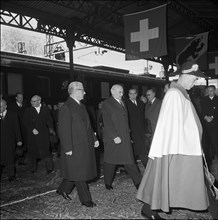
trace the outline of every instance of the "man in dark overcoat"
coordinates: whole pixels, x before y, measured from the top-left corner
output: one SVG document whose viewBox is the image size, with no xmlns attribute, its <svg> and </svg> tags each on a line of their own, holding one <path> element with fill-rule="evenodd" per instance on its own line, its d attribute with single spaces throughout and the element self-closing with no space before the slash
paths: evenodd
<svg viewBox="0 0 218 220">
<path fill-rule="evenodd" d="M 146 167 L 147 162 L 148 158 L 148 146 L 146 146 L 145 141 L 145 116 L 144 118 L 145 104 L 141 101 L 136 98 L 138 94 L 137 89 L 133 88 L 132 87 L 129 91 L 128 96 L 129 94 L 129 99 L 126 99 L 126 104 L 128 112 L 129 124 L 131 132 L 131 139 L 133 142 L 133 147 L 135 158 L 139 158 L 145 167 Z"/>
<path fill-rule="evenodd" d="M 20 128 L 17 114 L 9 110 L 7 110 L 7 105 L 6 101 L 2 99 L 1 101 L 0 99 L 0 123 L 1 143 L 1 163 L 0 172 L 2 175 L 2 166 L 5 166 L 9 180 L 10 181 L 16 180 L 15 179 L 15 169 L 14 165 L 15 155 L 16 145 L 21 147 L 22 143 Z"/>
<path fill-rule="evenodd" d="M 37 159 L 42 159 L 44 160 L 46 169 L 48 174 L 52 173 L 54 168 L 52 157 L 50 151 L 50 144 L 49 133 L 54 134 L 53 124 L 51 116 L 48 108 L 46 107 L 41 106 L 41 97 L 37 95 L 34 95 L 31 99 L 31 107 L 26 109 L 24 115 L 24 123 L 27 131 L 28 153 L 29 158 L 30 162 L 30 170 L 32 173 L 36 172 L 37 168 Z"/>
<path fill-rule="evenodd" d="M 15 101 L 8 105 L 8 109 L 12 111 L 17 113 L 21 130 L 22 142 L 22 153 L 21 155 L 17 155 L 18 164 L 21 165 L 25 165 L 25 159 L 27 147 L 27 137 L 26 131 L 23 120 L 23 116 L 26 108 L 23 101 L 23 94 L 19 92 L 15 94 Z"/>
<path fill-rule="evenodd" d="M 147 119 L 149 120 L 151 124 L 152 136 L 153 136 L 156 126 L 159 115 L 160 110 L 162 102 L 160 99 L 156 98 L 156 89 L 154 88 L 149 88 L 146 93 L 146 94 L 148 101 L 148 102 L 145 107 L 145 119 Z"/>
<path fill-rule="evenodd" d="M 91 126 L 89 117 L 85 107 L 80 101 L 82 100 L 85 94 L 82 82 L 73 81 L 75 82 L 70 83 L 68 87 L 69 98 L 61 108 L 59 114 L 59 120 L 58 130 L 60 141 L 61 146 L 60 165 L 60 174 L 63 180 L 56 192 L 64 197 L 63 198 L 67 200 L 71 200 L 71 197 L 69 195 L 75 186 L 76 186 L 78 194 L 81 204 L 87 207 L 92 207 L 97 206 L 92 200 L 86 181 L 90 180 L 96 177 L 97 173 L 96 164 L 95 151 L 94 147 L 98 147 L 99 143 L 96 138 L 93 131 Z"/>
<path fill-rule="evenodd" d="M 141 175 L 135 163 L 132 146 L 131 143 L 127 109 L 122 101 L 123 91 L 123 86 L 116 84 L 112 86 L 111 91 L 112 96 L 104 101 L 102 106 L 103 120 L 104 126 L 103 130 L 104 148 L 104 176 L 105 186 L 107 190 L 113 189 L 112 184 L 113 179 L 116 167 L 116 165 L 123 165 L 131 177 L 137 189 L 141 181 Z"/>
<path fill-rule="evenodd" d="M 218 157 L 218 107 L 218 96 L 216 96 L 215 91 L 216 89 L 214 85 L 210 85 L 209 87 L 208 85 L 208 96 L 205 96 L 201 101 L 201 107 L 202 119 L 204 127 L 204 138 L 206 138 L 206 142 L 203 145 L 204 151 L 209 164 L 210 164 L 215 157 Z"/>
</svg>

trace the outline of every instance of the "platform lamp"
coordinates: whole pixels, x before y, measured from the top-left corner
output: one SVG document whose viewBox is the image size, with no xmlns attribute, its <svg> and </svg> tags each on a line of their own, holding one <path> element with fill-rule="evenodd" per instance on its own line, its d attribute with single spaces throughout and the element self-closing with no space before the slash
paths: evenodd
<svg viewBox="0 0 218 220">
<path fill-rule="evenodd" d="M 18 53 L 25 54 L 28 52 L 25 50 L 25 42 L 18 42 Z"/>
</svg>

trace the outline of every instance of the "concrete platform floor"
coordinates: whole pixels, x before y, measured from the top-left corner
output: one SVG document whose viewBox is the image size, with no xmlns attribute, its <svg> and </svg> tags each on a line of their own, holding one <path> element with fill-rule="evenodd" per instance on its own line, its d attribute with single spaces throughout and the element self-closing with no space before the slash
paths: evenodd
<svg viewBox="0 0 218 220">
<path fill-rule="evenodd" d="M 17 178 L 14 182 L 9 182 L 5 173 L 3 173 L 1 184 L 1 219 L 143 219 L 140 213 L 143 204 L 135 198 L 136 190 L 129 176 L 125 173 L 117 173 L 113 183 L 114 190 L 109 191 L 105 189 L 102 174 L 102 163 L 99 164 L 100 170 L 99 178 L 89 184 L 90 190 L 93 200 L 98 205 L 93 208 L 87 208 L 81 205 L 75 188 L 71 194 L 72 200 L 71 202 L 66 201 L 60 196 L 56 194 L 56 189 L 61 181 L 59 167 L 59 160 L 55 154 L 53 158 L 55 165 L 55 173 L 47 175 L 41 162 L 38 163 L 38 173 L 32 174 L 28 171 L 27 166 L 20 166 L 16 165 L 17 169 Z M 166 213 L 160 213 L 160 216 L 167 219 L 213 219 L 209 212 L 194 212 L 189 210 L 173 209 L 171 215 L 167 215 Z M 142 174 L 144 169 L 140 161 L 137 163 Z"/>
</svg>

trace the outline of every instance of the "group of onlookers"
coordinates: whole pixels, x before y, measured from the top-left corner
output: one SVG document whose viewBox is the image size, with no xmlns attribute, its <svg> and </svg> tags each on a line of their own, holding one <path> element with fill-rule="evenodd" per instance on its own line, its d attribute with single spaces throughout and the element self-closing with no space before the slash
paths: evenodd
<svg viewBox="0 0 218 220">
<path fill-rule="evenodd" d="M 7 101 L 1 97 L 0 105 L 1 109 L 0 113 L 1 127 L 1 175 L 2 173 L 2 168 L 5 167 L 10 182 L 16 179 L 15 162 L 19 165 L 27 165 L 32 174 L 37 171 L 37 160 L 42 159 L 45 163 L 47 174 L 54 172 L 54 167 L 51 152 L 54 151 L 60 152 L 58 141 L 57 128 L 57 120 L 58 110 L 61 106 L 62 102 L 58 103 L 58 108 L 51 112 L 48 107 L 41 104 L 41 97 L 37 95 L 33 96 L 30 101 L 30 106 L 27 106 L 24 102 L 23 94 L 18 92 L 15 96 L 15 100 L 7 105 Z"/>
</svg>

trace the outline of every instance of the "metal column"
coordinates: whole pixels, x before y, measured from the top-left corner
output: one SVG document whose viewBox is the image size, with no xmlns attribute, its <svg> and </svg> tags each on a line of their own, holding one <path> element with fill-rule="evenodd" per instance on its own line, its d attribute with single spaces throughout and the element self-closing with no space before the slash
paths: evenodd
<svg viewBox="0 0 218 220">
<path fill-rule="evenodd" d="M 77 76 L 74 70 L 74 64 L 73 53 L 73 49 L 75 42 L 75 34 L 71 27 L 69 27 L 66 32 L 66 36 L 65 41 L 66 39 L 67 46 L 69 49 L 69 55 L 70 71 L 70 82 L 74 81 L 77 77 Z"/>
</svg>

